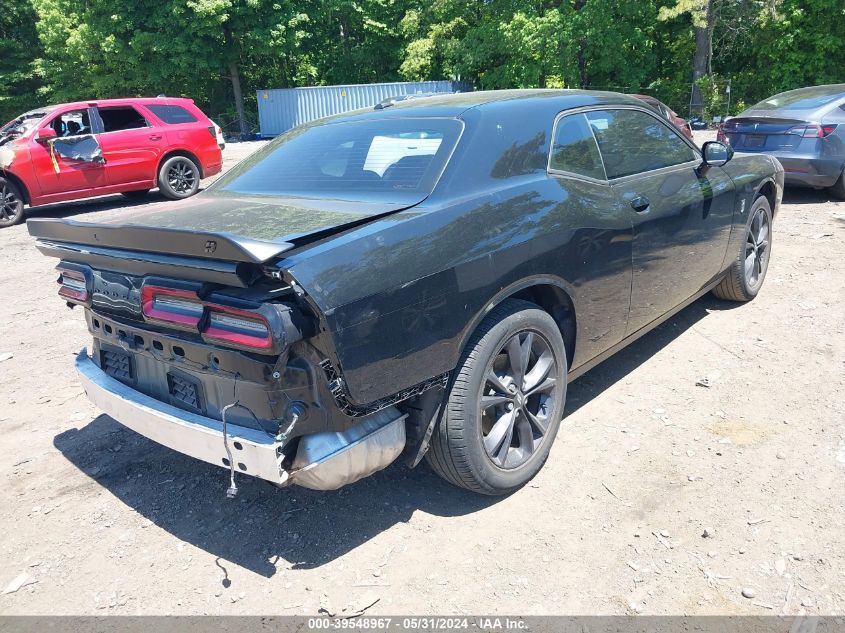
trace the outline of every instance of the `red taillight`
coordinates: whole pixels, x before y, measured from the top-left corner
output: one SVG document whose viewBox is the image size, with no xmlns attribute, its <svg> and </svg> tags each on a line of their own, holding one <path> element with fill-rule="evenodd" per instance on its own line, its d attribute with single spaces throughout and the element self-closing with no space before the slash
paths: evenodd
<svg viewBox="0 0 845 633">
<path fill-rule="evenodd" d="M 142 286 L 141 297 L 142 312 L 145 318 L 170 325 L 190 329 L 197 329 L 204 312 L 204 306 L 194 291 L 151 286 Z"/>
<path fill-rule="evenodd" d="M 144 285 L 141 291 L 142 312 L 146 320 L 200 334 L 206 340 L 232 346 L 264 351 L 273 349 L 275 343 L 271 327 L 266 318 L 256 310 L 235 308 L 219 304 L 202 301 L 195 290 L 151 285 Z"/>
<path fill-rule="evenodd" d="M 209 132 L 212 138 L 216 139 L 217 135 L 216 130 L 214 126 L 210 126 L 206 128 Z"/>
<path fill-rule="evenodd" d="M 823 138 L 828 136 L 836 130 L 837 125 L 824 125 L 810 124 L 791 127 L 785 132 L 786 134 L 797 135 L 806 138 Z"/>
<path fill-rule="evenodd" d="M 60 286 L 58 292 L 59 296 L 70 301 L 84 304 L 88 303 L 90 297 L 87 280 L 85 274 L 80 270 L 58 267 L 59 276 L 57 282 Z"/>
<path fill-rule="evenodd" d="M 267 349 L 273 347 L 273 340 L 270 326 L 264 318 L 254 311 L 237 309 L 210 303 L 207 307 L 209 311 L 208 324 L 202 332 L 204 338 L 222 343 L 259 349 Z"/>
<path fill-rule="evenodd" d="M 723 143 L 727 143 L 729 142 L 724 130 L 724 124 L 720 124 L 717 130 L 716 140 Z"/>
</svg>

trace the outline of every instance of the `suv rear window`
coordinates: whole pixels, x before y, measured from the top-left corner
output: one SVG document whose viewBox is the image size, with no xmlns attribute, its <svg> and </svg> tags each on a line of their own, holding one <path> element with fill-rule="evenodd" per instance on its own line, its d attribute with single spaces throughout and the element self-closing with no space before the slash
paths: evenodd
<svg viewBox="0 0 845 633">
<path fill-rule="evenodd" d="M 192 123 L 198 121 L 195 116 L 183 107 L 175 105 L 156 104 L 145 106 L 162 121 L 167 124 L 171 124 Z"/>
<path fill-rule="evenodd" d="M 462 125 L 456 119 L 398 119 L 322 124 L 294 129 L 270 143 L 267 147 L 241 163 L 214 186 L 216 190 L 245 194 L 355 200 L 366 199 L 374 194 L 386 200 L 398 200 L 430 193 L 460 135 Z"/>
</svg>

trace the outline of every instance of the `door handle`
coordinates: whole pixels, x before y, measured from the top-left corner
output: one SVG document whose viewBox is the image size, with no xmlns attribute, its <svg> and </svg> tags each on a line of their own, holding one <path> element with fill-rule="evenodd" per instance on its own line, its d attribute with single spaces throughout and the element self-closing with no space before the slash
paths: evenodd
<svg viewBox="0 0 845 633">
<path fill-rule="evenodd" d="M 637 213 L 641 213 L 646 211 L 649 207 L 650 203 L 649 199 L 644 196 L 637 196 L 630 201 L 631 206 Z"/>
<path fill-rule="evenodd" d="M 150 135 L 149 138 L 151 140 L 161 140 L 162 136 L 158 134 L 152 134 L 154 135 Z"/>
</svg>

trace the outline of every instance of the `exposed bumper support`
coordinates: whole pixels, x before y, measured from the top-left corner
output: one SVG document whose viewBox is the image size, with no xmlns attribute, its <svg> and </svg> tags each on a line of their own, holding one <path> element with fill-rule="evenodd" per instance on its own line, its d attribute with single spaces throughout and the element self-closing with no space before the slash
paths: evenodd
<svg viewBox="0 0 845 633">
<path fill-rule="evenodd" d="M 83 349 L 77 357 L 75 365 L 89 399 L 104 412 L 123 425 L 160 444 L 187 455 L 227 469 L 223 459 L 227 457 L 223 442 L 223 427 L 222 422 L 177 408 L 136 391 L 108 375 L 98 367 Z M 236 471 L 280 484 L 288 480 L 288 474 L 281 469 L 281 459 L 276 450 L 282 445 L 263 432 L 228 423 L 227 431 Z"/>
</svg>

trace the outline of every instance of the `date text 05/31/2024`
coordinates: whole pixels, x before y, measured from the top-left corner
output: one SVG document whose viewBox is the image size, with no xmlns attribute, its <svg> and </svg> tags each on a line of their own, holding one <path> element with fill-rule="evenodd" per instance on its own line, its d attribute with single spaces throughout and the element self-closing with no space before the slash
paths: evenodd
<svg viewBox="0 0 845 633">
<path fill-rule="evenodd" d="M 472 627 L 480 631 L 489 631 L 524 630 L 529 626 L 524 620 L 516 618 L 498 617 L 480 617 L 476 618 L 454 617 L 407 617 L 401 618 L 389 617 L 351 618 L 347 619 L 329 617 L 319 618 L 308 618 L 308 630 L 331 630 L 346 629 L 366 631 L 409 630 L 435 631 L 464 630 Z"/>
</svg>

